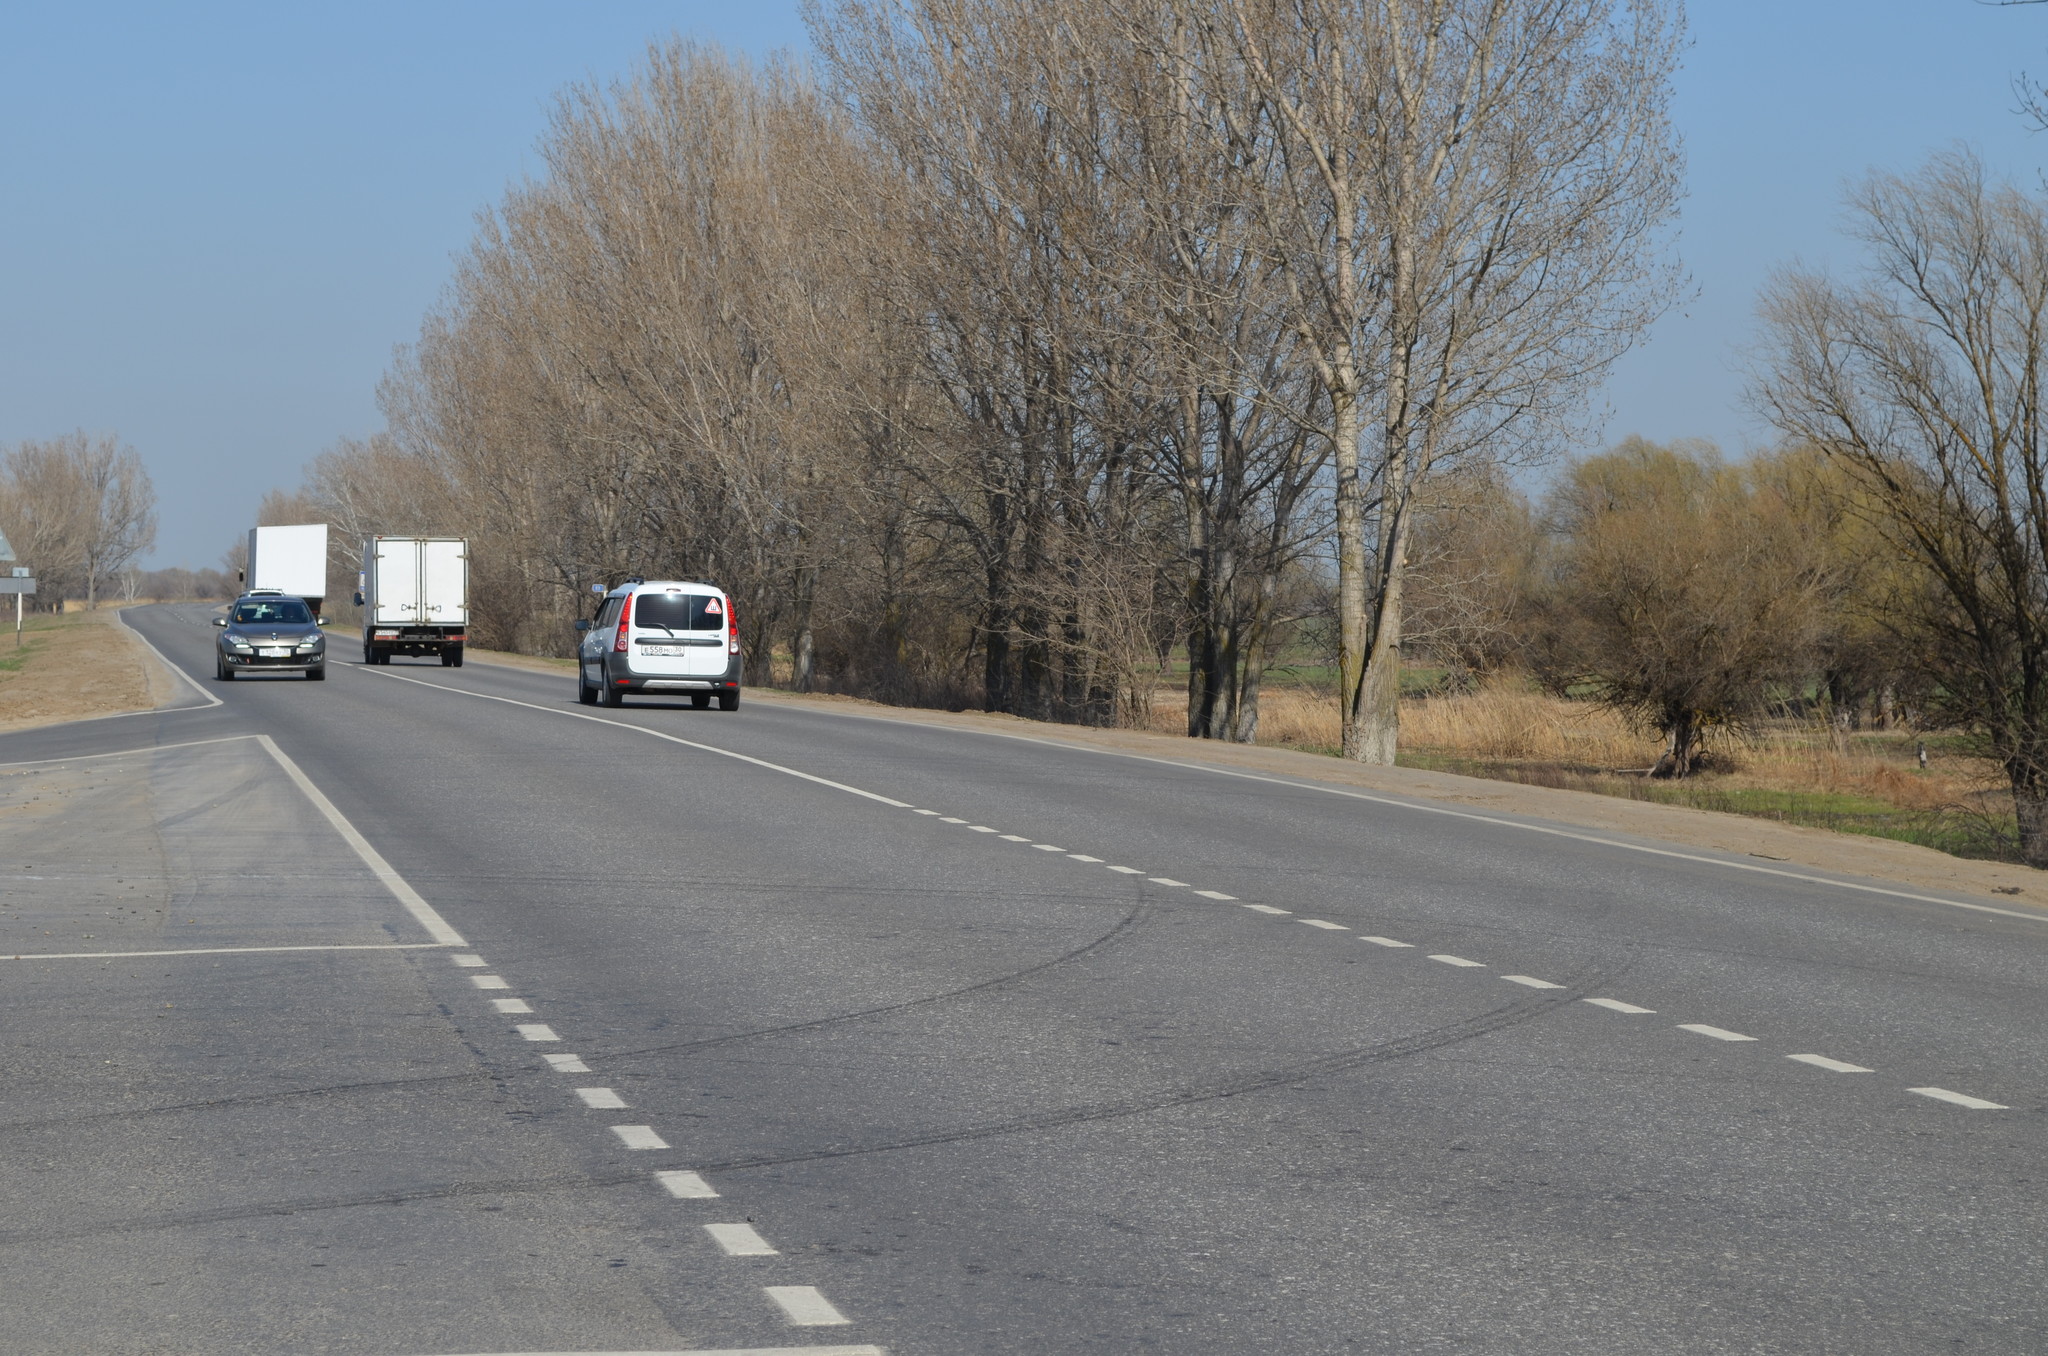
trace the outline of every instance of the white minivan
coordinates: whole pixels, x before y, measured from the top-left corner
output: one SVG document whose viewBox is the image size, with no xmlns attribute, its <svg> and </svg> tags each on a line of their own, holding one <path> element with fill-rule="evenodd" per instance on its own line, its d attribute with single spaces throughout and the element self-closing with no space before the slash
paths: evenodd
<svg viewBox="0 0 2048 1356">
<path fill-rule="evenodd" d="M 742 679 L 742 655 L 730 597 L 714 585 L 695 581 L 649 581 L 634 578 L 607 593 L 595 620 L 579 620 L 579 700 L 585 704 L 621 705 L 627 693 L 688 694 L 694 707 L 707 708 L 715 695 L 722 711 L 738 709 Z"/>
</svg>

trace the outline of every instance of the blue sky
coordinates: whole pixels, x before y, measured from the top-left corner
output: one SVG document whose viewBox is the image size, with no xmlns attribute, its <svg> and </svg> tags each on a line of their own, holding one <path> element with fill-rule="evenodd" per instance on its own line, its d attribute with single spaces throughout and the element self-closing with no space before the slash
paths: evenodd
<svg viewBox="0 0 2048 1356">
<path fill-rule="evenodd" d="M 411 340 L 482 209 L 527 169 L 553 93 L 567 83 L 623 73 L 653 37 L 680 31 L 757 54 L 805 44 L 795 2 L 434 3 L 333 5 L 100 5 L 17 0 L 0 11 L 0 444 L 82 428 L 118 432 L 141 452 L 159 488 L 162 522 L 154 564 L 213 564 L 250 520 L 265 489 L 296 484 L 301 466 L 339 436 L 365 436 L 379 426 L 373 392 L 395 346 Z M 1838 263 L 1841 186 L 1873 167 L 1909 167 L 1955 141 L 1974 144 L 1997 170 L 2038 185 L 2048 143 L 2011 113 L 2010 73 L 2026 66 L 2048 75 L 2048 7 L 1996 8 L 1962 0 L 1696 0 L 1676 110 L 1691 161 L 1680 248 L 1695 294 L 1618 367 L 1603 396 L 1601 438 L 1706 436 L 1737 452 L 1768 437 L 1742 408 L 1739 364 L 1759 283 L 1777 262 Z"/>
</svg>

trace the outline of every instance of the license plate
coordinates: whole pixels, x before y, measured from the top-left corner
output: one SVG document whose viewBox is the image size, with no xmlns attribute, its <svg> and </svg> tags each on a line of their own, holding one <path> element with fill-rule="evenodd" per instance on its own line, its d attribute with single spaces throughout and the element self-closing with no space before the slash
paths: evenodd
<svg viewBox="0 0 2048 1356">
<path fill-rule="evenodd" d="M 257 653 L 263 657 L 288 657 L 292 652 L 289 647 L 264 647 L 258 649 Z"/>
<path fill-rule="evenodd" d="M 656 656 L 674 656 L 686 653 L 686 647 L 678 645 L 641 645 L 640 651 L 643 655 Z"/>
</svg>

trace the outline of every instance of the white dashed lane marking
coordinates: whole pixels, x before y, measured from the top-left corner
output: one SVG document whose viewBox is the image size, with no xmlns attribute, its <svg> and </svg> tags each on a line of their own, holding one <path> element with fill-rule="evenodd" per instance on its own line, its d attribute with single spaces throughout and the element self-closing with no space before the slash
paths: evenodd
<svg viewBox="0 0 2048 1356">
<path fill-rule="evenodd" d="M 1128 875 L 1141 875 L 1145 874 L 1143 870 L 1119 865 L 1110 864 L 1105 868 L 1111 871 Z"/>
<path fill-rule="evenodd" d="M 698 1172 L 684 1170 L 668 1170 L 655 1173 L 656 1180 L 674 1197 L 681 1199 L 716 1199 L 719 1193 L 709 1185 Z"/>
<path fill-rule="evenodd" d="M 933 810 L 913 808 L 912 812 L 924 816 L 937 816 L 938 812 Z"/>
<path fill-rule="evenodd" d="M 1303 925 L 1325 930 L 1338 931 L 1349 931 L 1348 926 L 1319 919 L 1300 919 L 1296 920 Z"/>
<path fill-rule="evenodd" d="M 1413 949 L 1412 944 L 1378 935 L 1362 935 L 1360 939 L 1382 947 L 1392 948 Z"/>
<path fill-rule="evenodd" d="M 480 955 L 470 954 L 459 954 L 452 957 L 453 962 L 457 967 L 478 968 L 484 967 L 486 962 Z"/>
<path fill-rule="evenodd" d="M 1165 886 L 1179 888 L 1188 888 L 1188 883 L 1170 878 L 1158 876 L 1148 877 L 1149 882 Z"/>
<path fill-rule="evenodd" d="M 1003 841 L 1026 843 L 1030 841 L 1027 837 L 1011 834 L 999 835 Z"/>
<path fill-rule="evenodd" d="M 1610 998 L 1594 997 L 1581 1000 L 1586 1003 L 1613 1011 L 1630 1014 L 1653 1014 L 1655 1010 Z"/>
<path fill-rule="evenodd" d="M 656 1150 L 671 1147 L 648 1125 L 616 1125 L 610 1127 L 629 1150 Z"/>
<path fill-rule="evenodd" d="M 1291 911 L 1264 904 L 1244 904 L 1244 908 L 1270 915 L 1291 915 Z"/>
<path fill-rule="evenodd" d="M 1472 968 L 1486 968 L 1483 963 L 1448 954 L 1432 954 L 1428 958 L 1434 961 L 1457 967 Z"/>
<path fill-rule="evenodd" d="M 508 982 L 501 976 L 494 974 L 471 976 L 472 984 L 478 989 L 493 990 L 510 988 Z"/>
<path fill-rule="evenodd" d="M 1209 890 L 1198 890 L 1194 892 L 1199 896 L 1219 901 L 1235 901 L 1237 897 L 1217 891 Z"/>
<path fill-rule="evenodd" d="M 965 819 L 954 817 L 941 817 L 941 822 L 950 824 L 961 825 L 968 823 Z"/>
<path fill-rule="evenodd" d="M 1678 1029 L 1687 1031 L 1723 1041 L 1736 1042 L 1753 1042 L 1756 1038 L 1703 1023 L 1679 1024 Z"/>
<path fill-rule="evenodd" d="M 768 1243 L 750 1223 L 708 1223 L 702 1226 L 729 1256 L 778 1256 L 778 1250 Z"/>
<path fill-rule="evenodd" d="M 547 1024 L 522 1024 L 515 1027 L 518 1034 L 528 1041 L 537 1042 L 547 1042 L 556 1041 L 561 1038 Z"/>
<path fill-rule="evenodd" d="M 1816 1054 L 1806 1053 L 1785 1055 L 1788 1059 L 1808 1064 L 1837 1073 L 1872 1073 L 1871 1069 Z"/>
<path fill-rule="evenodd" d="M 2005 1105 L 1946 1089 L 1931 1086 L 1906 1089 L 1908 1091 L 1919 1095 L 1970 1109 L 1985 1110 L 1996 1110 L 2011 1109 Z"/>
<path fill-rule="evenodd" d="M 530 1014 L 534 1011 L 526 1000 L 516 998 L 492 999 L 493 1008 L 500 1014 Z"/>
<path fill-rule="evenodd" d="M 586 1107 L 594 1109 L 624 1109 L 627 1105 L 614 1089 L 602 1087 L 580 1087 L 573 1090 Z"/>
<path fill-rule="evenodd" d="M 579 1055 L 563 1053 L 549 1053 L 542 1056 L 556 1073 L 587 1073 L 591 1071 Z"/>
<path fill-rule="evenodd" d="M 816 1287 L 804 1286 L 767 1286 L 764 1291 L 783 1311 L 793 1326 L 846 1326 L 850 1321 L 822 1295 Z"/>
<path fill-rule="evenodd" d="M 983 833 L 996 834 L 998 830 L 991 827 L 979 825 L 970 826 L 971 831 Z"/>
<path fill-rule="evenodd" d="M 1100 864 L 1105 860 L 1097 857 L 1081 854 L 1067 854 L 1071 859 L 1091 864 Z"/>
<path fill-rule="evenodd" d="M 1046 843 L 1035 843 L 1031 845 L 1036 849 L 1043 851 L 1064 853 L 1065 849 L 1059 846 Z"/>
<path fill-rule="evenodd" d="M 1504 975 L 1500 977 L 1506 981 L 1537 989 L 1560 989 L 1566 986 L 1526 975 Z"/>
</svg>

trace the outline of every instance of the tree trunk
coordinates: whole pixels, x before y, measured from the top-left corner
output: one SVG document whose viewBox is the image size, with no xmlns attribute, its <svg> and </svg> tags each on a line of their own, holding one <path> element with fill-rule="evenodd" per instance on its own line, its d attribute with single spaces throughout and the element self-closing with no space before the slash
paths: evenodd
<svg viewBox="0 0 2048 1356">
<path fill-rule="evenodd" d="M 1650 775 L 1655 779 L 1683 779 L 1690 775 L 1697 750 L 1700 731 L 1697 713 L 1687 708 L 1668 713 L 1669 739 L 1667 750 L 1653 768 Z"/>
<path fill-rule="evenodd" d="M 2008 773 L 2013 795 L 2020 855 L 2025 864 L 2038 869 L 2048 869 L 2048 779 L 2044 779 L 2038 766 L 2030 759 L 2016 759 L 2008 762 Z"/>
<path fill-rule="evenodd" d="M 1360 718 L 1364 708 L 1369 639 L 1367 624 L 1367 554 L 1365 538 L 1365 486 L 1361 478 L 1360 445 L 1362 431 L 1360 394 L 1355 380 L 1334 383 L 1331 392 L 1336 490 L 1338 654 L 1343 756 L 1362 761 L 1372 761 L 1364 750 Z"/>
</svg>

